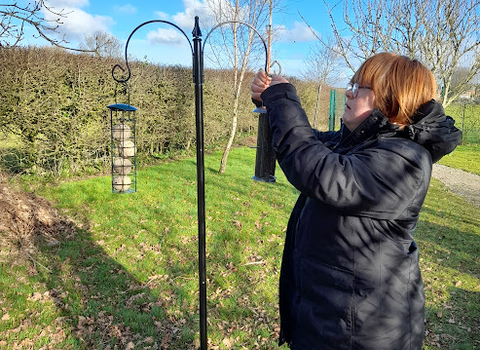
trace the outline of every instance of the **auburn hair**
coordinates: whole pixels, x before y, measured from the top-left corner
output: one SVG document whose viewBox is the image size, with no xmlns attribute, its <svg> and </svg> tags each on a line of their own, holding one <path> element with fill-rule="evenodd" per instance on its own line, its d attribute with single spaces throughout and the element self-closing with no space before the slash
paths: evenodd
<svg viewBox="0 0 480 350">
<path fill-rule="evenodd" d="M 375 97 L 375 108 L 379 109 L 392 123 L 398 124 L 404 126 L 408 125 L 412 123 L 412 117 L 421 105 L 435 98 L 437 93 L 437 89 L 435 79 L 431 71 L 417 60 L 391 53 L 384 52 L 375 55 L 366 60 L 355 73 L 351 80 L 351 83 L 357 83 L 362 86 L 369 86 L 373 90 Z"/>
</svg>

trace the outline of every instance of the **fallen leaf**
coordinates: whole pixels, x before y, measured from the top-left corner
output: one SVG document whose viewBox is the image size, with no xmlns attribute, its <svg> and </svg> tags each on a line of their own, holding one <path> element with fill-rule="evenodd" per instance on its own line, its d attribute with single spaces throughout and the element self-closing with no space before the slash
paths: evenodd
<svg viewBox="0 0 480 350">
<path fill-rule="evenodd" d="M 42 294 L 41 294 L 38 292 L 34 292 L 32 296 L 28 299 L 35 301 L 41 300 L 42 298 Z"/>
<path fill-rule="evenodd" d="M 170 333 L 167 333 L 162 340 L 161 344 L 161 348 L 164 349 L 168 349 L 171 341 L 172 337 Z"/>
<path fill-rule="evenodd" d="M 148 337 L 146 338 L 145 338 L 143 342 L 146 343 L 153 343 L 154 341 L 152 337 Z"/>
<path fill-rule="evenodd" d="M 222 342 L 227 348 L 231 348 L 233 344 L 233 339 L 231 338 L 224 338 Z"/>
<path fill-rule="evenodd" d="M 6 315 L 5 313 L 2 317 L 2 321 L 6 321 L 10 319 L 10 317 L 8 313 Z"/>
</svg>

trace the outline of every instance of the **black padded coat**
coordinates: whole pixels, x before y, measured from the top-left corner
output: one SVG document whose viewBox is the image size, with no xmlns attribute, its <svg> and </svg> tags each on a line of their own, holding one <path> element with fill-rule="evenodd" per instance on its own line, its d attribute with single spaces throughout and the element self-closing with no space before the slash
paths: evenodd
<svg viewBox="0 0 480 350">
<path fill-rule="evenodd" d="M 430 181 L 432 163 L 453 150 L 461 140 L 461 132 L 455 128 L 453 119 L 444 115 L 443 107 L 433 100 L 421 107 L 412 125 L 401 130 L 375 109 L 353 133 L 343 126 L 340 131 L 321 133 L 311 128 L 294 87 L 289 84 L 277 84 L 265 90 L 261 96 L 266 107 L 273 136 L 273 146 L 280 166 L 288 179 L 301 193 L 289 219 L 280 280 L 280 314 L 281 320 L 280 343 L 288 342 L 293 350 L 322 349 L 421 350 L 424 327 L 424 299 L 423 286 L 418 264 L 418 250 L 413 235 Z"/>
</svg>

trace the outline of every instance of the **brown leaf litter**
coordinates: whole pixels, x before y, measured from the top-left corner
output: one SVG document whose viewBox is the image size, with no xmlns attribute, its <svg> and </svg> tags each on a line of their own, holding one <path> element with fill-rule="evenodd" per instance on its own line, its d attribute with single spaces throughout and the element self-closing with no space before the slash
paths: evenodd
<svg viewBox="0 0 480 350">
<path fill-rule="evenodd" d="M 13 188 L 0 175 L 0 249 L 2 255 L 25 254 L 32 260 L 32 256 L 41 245 L 54 246 L 60 244 L 60 240 L 73 238 L 76 231 L 76 226 L 74 222 L 59 212 L 49 201 L 32 193 Z"/>
</svg>

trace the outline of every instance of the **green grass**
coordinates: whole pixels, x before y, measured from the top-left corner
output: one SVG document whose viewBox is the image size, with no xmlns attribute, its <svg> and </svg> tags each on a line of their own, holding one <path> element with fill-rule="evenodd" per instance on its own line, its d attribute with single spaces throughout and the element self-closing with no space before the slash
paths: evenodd
<svg viewBox="0 0 480 350">
<path fill-rule="evenodd" d="M 457 103 L 453 103 L 445 109 L 447 115 L 451 116 L 455 121 L 455 126 L 462 130 L 463 134 L 462 138 L 464 144 L 480 144 L 480 105 L 474 104 Z"/>
<path fill-rule="evenodd" d="M 42 249 L 35 269 L 29 264 L 0 260 L 0 349 L 30 348 L 85 349 L 125 348 L 131 341 L 137 348 L 194 349 L 198 341 L 198 299 L 196 169 L 195 160 L 187 159 L 138 170 L 138 193 L 111 194 L 110 177 L 95 178 L 40 188 L 37 192 L 53 201 L 81 227 L 73 239 L 62 241 L 60 246 Z M 221 153 L 206 156 L 207 276 L 209 349 L 276 349 L 278 325 L 277 290 L 284 236 L 288 217 L 298 194 L 277 168 L 277 183 L 270 184 L 253 181 L 255 151 L 248 148 L 232 149 L 226 175 L 217 174 Z M 417 235 L 422 257 L 421 266 L 426 287 L 427 309 L 425 350 L 442 349 L 474 349 L 479 347 L 480 283 L 480 210 L 451 193 L 440 183 L 433 180 L 420 219 Z"/>
<path fill-rule="evenodd" d="M 475 349 L 480 347 L 478 336 L 480 329 L 480 208 L 466 203 L 462 198 L 451 194 L 438 180 L 432 179 L 432 183 L 425 203 L 423 207 L 417 232 L 418 243 L 421 248 L 421 266 L 425 287 L 427 312 L 426 323 L 427 334 L 426 338 L 425 349 Z"/>
<path fill-rule="evenodd" d="M 440 160 L 439 164 L 445 165 L 451 167 L 461 169 L 465 171 L 480 175 L 480 144 L 470 144 L 466 145 L 460 145 L 450 154 L 445 156 Z"/>
</svg>

